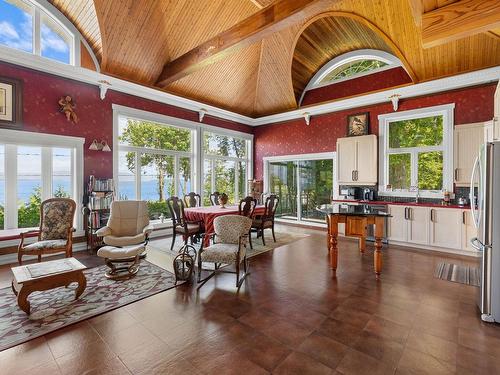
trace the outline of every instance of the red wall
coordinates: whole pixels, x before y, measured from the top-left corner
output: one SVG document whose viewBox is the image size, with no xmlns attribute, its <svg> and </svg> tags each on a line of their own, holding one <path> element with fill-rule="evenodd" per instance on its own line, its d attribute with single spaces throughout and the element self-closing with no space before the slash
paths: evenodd
<svg viewBox="0 0 500 375">
<path fill-rule="evenodd" d="M 337 138 L 346 136 L 347 115 L 365 112 L 370 112 L 370 133 L 378 134 L 378 115 L 393 112 L 392 103 L 386 103 L 363 107 L 312 117 L 310 125 L 306 127 L 305 120 L 299 119 L 282 123 L 265 125 L 255 128 L 254 135 L 255 179 L 263 179 L 263 156 L 273 156 L 326 152 L 335 152 Z M 493 100 L 496 84 L 487 85 L 469 88 L 423 97 L 401 100 L 398 111 L 402 111 L 450 103 L 455 103 L 454 119 L 456 125 L 477 122 L 487 121 L 493 118 Z"/>
<path fill-rule="evenodd" d="M 338 99 L 370 92 L 411 83 L 412 81 L 410 77 L 402 67 L 395 68 L 357 78 L 352 79 L 314 89 L 306 92 L 302 104 L 303 106 Z"/>
<path fill-rule="evenodd" d="M 157 102 L 109 90 L 104 100 L 99 99 L 99 87 L 0 62 L 0 76 L 20 79 L 24 82 L 23 93 L 23 128 L 18 130 L 82 137 L 86 139 L 84 150 L 84 172 L 85 180 L 92 174 L 102 178 L 112 178 L 112 153 L 88 150 L 89 146 L 93 139 L 104 140 L 113 148 L 113 120 L 112 103 L 198 122 L 198 113 Z M 63 114 L 59 112 L 58 99 L 65 95 L 71 95 L 76 104 L 76 112 L 79 117 L 79 122 L 75 124 L 68 122 Z M 204 123 L 211 125 L 252 133 L 252 127 L 216 118 L 205 116 Z"/>
</svg>

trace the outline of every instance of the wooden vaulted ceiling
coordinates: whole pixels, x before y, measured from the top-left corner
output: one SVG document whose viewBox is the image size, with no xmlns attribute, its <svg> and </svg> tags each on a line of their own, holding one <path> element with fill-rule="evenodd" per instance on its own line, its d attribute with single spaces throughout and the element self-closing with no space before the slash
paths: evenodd
<svg viewBox="0 0 500 375">
<path fill-rule="evenodd" d="M 50 0 L 54 5 L 73 22 L 87 40 L 98 58 L 102 72 L 224 108 L 254 117 L 295 109 L 301 93 L 312 76 L 329 60 L 343 53 L 362 48 L 371 48 L 386 51 L 400 58 L 415 83 L 493 66 L 500 65 L 500 32 L 498 26 L 449 41 L 436 43 L 425 48 L 422 42 L 422 27 L 419 19 L 427 14 L 464 2 L 472 2 L 476 0 L 310 0 L 315 5 L 303 9 L 267 34 L 254 34 L 251 43 L 242 43 L 239 48 L 228 49 L 216 59 L 202 63 L 172 80 L 161 81 L 172 62 L 178 62 L 180 57 L 201 58 L 195 48 L 212 39 L 216 48 L 226 48 L 219 36 L 251 17 L 263 16 L 265 22 L 269 16 L 261 13 L 284 2 L 275 0 Z M 483 0 L 495 7 L 499 0 Z M 279 13 L 281 8 L 273 9 L 272 17 Z M 248 28 L 237 31 L 243 34 Z"/>
</svg>

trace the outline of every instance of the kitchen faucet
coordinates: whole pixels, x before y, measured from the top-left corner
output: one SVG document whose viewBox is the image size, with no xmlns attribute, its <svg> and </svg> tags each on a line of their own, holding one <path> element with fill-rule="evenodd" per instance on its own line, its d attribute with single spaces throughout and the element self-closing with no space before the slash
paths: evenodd
<svg viewBox="0 0 500 375">
<path fill-rule="evenodd" d="M 415 191 L 416 193 L 415 199 L 415 203 L 419 203 L 420 196 L 419 191 L 419 187 L 417 186 L 411 186 L 410 189 L 410 191 Z"/>
</svg>

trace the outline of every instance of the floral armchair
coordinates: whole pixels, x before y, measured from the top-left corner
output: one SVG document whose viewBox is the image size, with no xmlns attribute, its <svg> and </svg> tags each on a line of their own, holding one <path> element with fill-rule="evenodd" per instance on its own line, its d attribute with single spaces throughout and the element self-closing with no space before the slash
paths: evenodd
<svg viewBox="0 0 500 375">
<path fill-rule="evenodd" d="M 20 233 L 21 241 L 18 247 L 18 261 L 21 266 L 23 255 L 36 255 L 40 263 L 42 255 L 64 252 L 67 258 L 72 256 L 73 224 L 76 207 L 76 203 L 72 199 L 64 198 L 52 198 L 42 202 L 40 209 L 40 229 Z M 38 233 L 38 241 L 31 244 L 25 245 L 25 240 L 29 234 Z"/>
<path fill-rule="evenodd" d="M 252 219 L 248 217 L 240 215 L 223 215 L 215 218 L 214 223 L 215 235 L 217 242 L 206 248 L 203 248 L 203 241 L 198 256 L 198 283 L 201 283 L 200 288 L 212 277 L 218 272 L 230 272 L 236 274 L 236 287 L 239 288 L 248 274 L 248 263 L 246 255 L 246 248 L 248 240 L 248 236 L 252 223 Z M 201 272 L 204 270 L 202 266 L 204 262 L 215 264 L 215 271 L 203 280 L 201 278 Z M 221 270 L 221 265 L 231 265 L 234 264 L 236 269 L 235 272 Z M 244 273 L 240 278 L 240 268 L 242 262 Z"/>
</svg>

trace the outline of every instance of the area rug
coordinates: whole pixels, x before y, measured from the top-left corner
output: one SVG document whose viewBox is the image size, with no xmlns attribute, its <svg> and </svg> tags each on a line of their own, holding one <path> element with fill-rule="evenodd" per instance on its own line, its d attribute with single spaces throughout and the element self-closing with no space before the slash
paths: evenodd
<svg viewBox="0 0 500 375">
<path fill-rule="evenodd" d="M 480 282 L 479 269 L 476 267 L 465 266 L 441 262 L 437 266 L 433 277 L 444 280 L 463 284 L 475 286 L 479 286 Z"/>
<path fill-rule="evenodd" d="M 104 276 L 107 266 L 101 266 L 84 270 L 87 280 L 87 288 L 78 300 L 74 300 L 76 284 L 72 284 L 67 288 L 62 287 L 43 292 L 34 292 L 28 297 L 31 304 L 31 312 L 29 316 L 19 309 L 16 298 L 10 287 L 0 289 L 0 351 L 51 332 L 63 327 L 92 317 L 175 287 L 175 275 L 143 259 L 139 271 L 135 277 L 128 280 L 118 281 L 109 280 Z"/>
<path fill-rule="evenodd" d="M 276 232 L 276 244 L 273 240 L 271 236 L 266 235 L 266 245 L 264 246 L 260 237 L 256 238 L 255 234 L 252 234 L 252 238 L 253 250 L 248 245 L 247 250 L 247 257 L 250 258 L 255 256 L 272 250 L 307 237 L 310 235 L 306 234 L 283 232 Z M 168 238 L 150 241 L 148 248 L 168 254 L 172 259 L 177 255 L 177 251 L 183 246 L 183 241 L 178 237 L 172 251 L 170 250 L 172 238 Z M 199 244 L 195 244 L 195 248 L 198 250 L 200 246 Z"/>
</svg>

